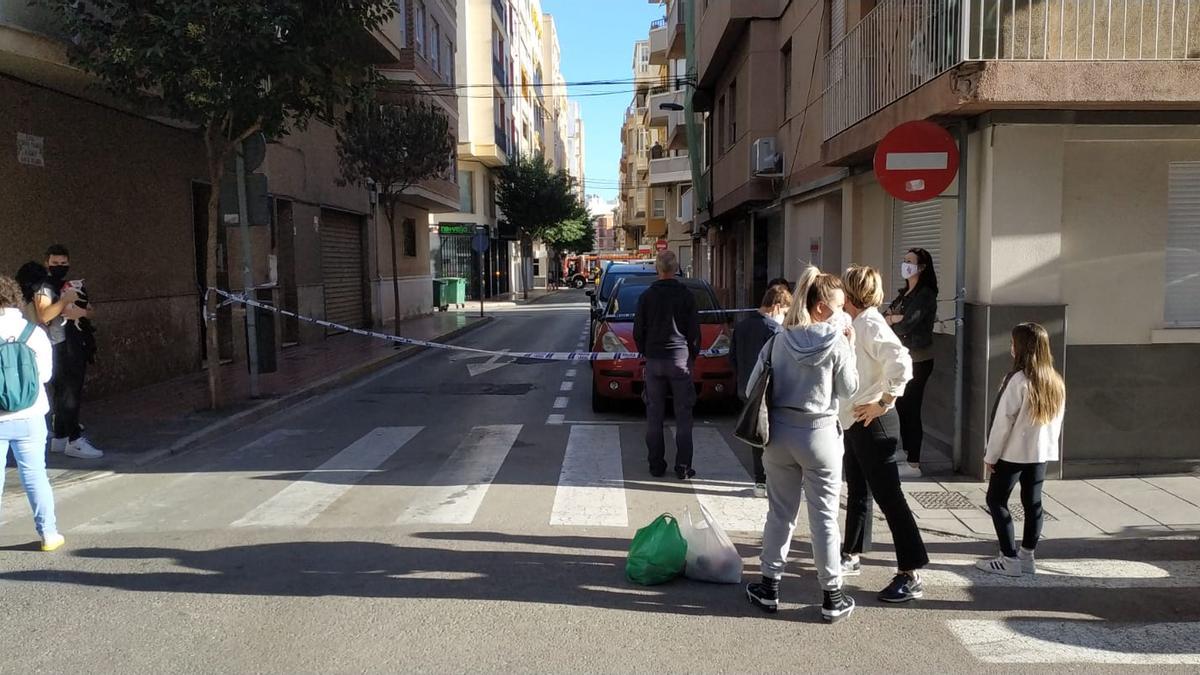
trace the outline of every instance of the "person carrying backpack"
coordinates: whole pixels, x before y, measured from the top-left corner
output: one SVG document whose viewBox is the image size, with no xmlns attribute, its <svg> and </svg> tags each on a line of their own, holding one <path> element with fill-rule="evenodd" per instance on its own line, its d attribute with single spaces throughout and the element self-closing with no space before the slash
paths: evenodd
<svg viewBox="0 0 1200 675">
<path fill-rule="evenodd" d="M 15 458 L 19 475 L 32 509 L 36 529 L 41 538 L 43 551 L 54 551 L 66 543 L 56 526 L 54 498 L 46 470 L 46 444 L 48 431 L 44 419 L 50 408 L 45 386 L 53 373 L 53 352 L 48 336 L 42 328 L 28 321 L 22 311 L 24 300 L 20 286 L 10 277 L 0 275 L 0 451 L 6 456 L 10 448 Z M 0 492 L 4 486 L 0 479 Z"/>
</svg>

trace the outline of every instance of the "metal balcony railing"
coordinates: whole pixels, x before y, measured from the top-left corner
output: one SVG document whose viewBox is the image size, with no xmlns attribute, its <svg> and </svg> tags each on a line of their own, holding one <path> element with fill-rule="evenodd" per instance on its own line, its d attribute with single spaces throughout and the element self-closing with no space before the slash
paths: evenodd
<svg viewBox="0 0 1200 675">
<path fill-rule="evenodd" d="M 662 18 L 652 21 L 650 26 L 650 30 L 656 30 L 667 26 L 667 17 Z"/>
<path fill-rule="evenodd" d="M 496 125 L 494 126 L 495 138 L 495 143 L 498 149 L 505 154 L 509 154 L 509 147 L 507 134 L 505 130 L 502 126 Z"/>
<path fill-rule="evenodd" d="M 493 59 L 493 72 L 495 80 L 506 90 L 509 86 L 508 75 L 503 63 L 499 60 Z"/>
<path fill-rule="evenodd" d="M 826 75 L 824 137 L 829 139 L 966 61 L 1061 61 L 1200 60 L 1200 0 L 883 0 L 825 54 Z"/>
</svg>

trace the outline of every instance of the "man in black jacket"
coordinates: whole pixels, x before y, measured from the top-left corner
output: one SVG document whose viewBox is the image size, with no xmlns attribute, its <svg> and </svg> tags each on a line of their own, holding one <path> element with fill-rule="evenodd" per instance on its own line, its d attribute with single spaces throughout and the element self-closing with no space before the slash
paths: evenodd
<svg viewBox="0 0 1200 675">
<path fill-rule="evenodd" d="M 698 311 L 691 291 L 676 278 L 680 269 L 675 252 L 662 251 L 656 259 L 657 280 L 640 296 L 634 320 L 634 340 L 645 361 L 645 385 L 643 396 L 647 411 L 646 439 L 650 471 L 653 476 L 660 477 L 666 473 L 664 429 L 665 408 L 668 394 L 673 398 L 676 423 L 676 444 L 675 473 L 682 481 L 696 475 L 691 465 L 693 456 L 693 423 L 692 412 L 696 397 L 692 376 L 692 368 L 699 353 L 701 335 Z"/>
</svg>

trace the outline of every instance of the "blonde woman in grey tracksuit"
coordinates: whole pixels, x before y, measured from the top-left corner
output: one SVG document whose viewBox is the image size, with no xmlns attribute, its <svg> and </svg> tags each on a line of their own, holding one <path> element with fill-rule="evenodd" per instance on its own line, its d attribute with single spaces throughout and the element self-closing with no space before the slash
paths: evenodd
<svg viewBox="0 0 1200 675">
<path fill-rule="evenodd" d="M 746 591 L 751 602 L 769 613 L 777 611 L 779 582 L 782 578 L 802 498 L 807 500 L 814 559 L 823 593 L 822 618 L 831 622 L 846 617 L 854 610 L 854 600 L 842 592 L 838 515 L 844 447 L 838 415 L 838 399 L 851 397 L 859 386 L 851 328 L 842 308 L 845 300 L 840 279 L 809 266 L 801 277 L 783 331 L 765 345 L 749 383 L 752 388 L 769 357 L 772 376 L 769 409 L 770 440 L 764 452 L 769 510 L 764 530 L 761 560 L 762 580 L 748 585 Z"/>
</svg>

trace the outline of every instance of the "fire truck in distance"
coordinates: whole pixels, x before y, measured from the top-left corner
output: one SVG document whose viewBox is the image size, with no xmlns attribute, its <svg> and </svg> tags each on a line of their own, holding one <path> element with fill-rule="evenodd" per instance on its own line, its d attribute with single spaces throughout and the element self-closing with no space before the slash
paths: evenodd
<svg viewBox="0 0 1200 675">
<path fill-rule="evenodd" d="M 609 253 L 601 252 L 567 256 L 562 257 L 562 278 L 565 284 L 577 289 L 582 289 L 591 284 L 596 284 L 599 280 L 605 267 L 611 262 L 631 262 L 651 259 L 651 257 L 634 252 L 613 252 Z"/>
</svg>

